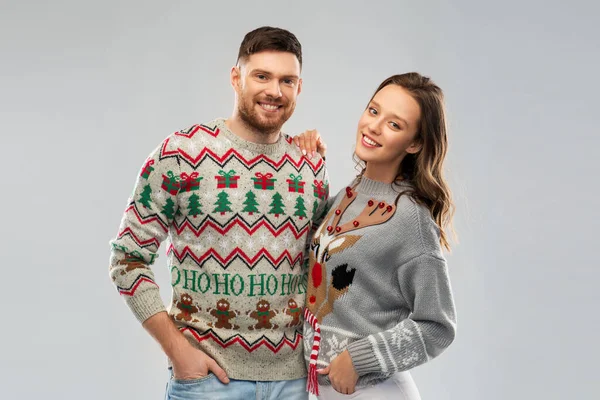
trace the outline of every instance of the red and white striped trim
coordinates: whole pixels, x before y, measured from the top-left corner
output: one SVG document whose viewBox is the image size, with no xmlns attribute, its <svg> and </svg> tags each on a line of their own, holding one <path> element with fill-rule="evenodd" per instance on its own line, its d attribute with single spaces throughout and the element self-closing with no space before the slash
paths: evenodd
<svg viewBox="0 0 600 400">
<path fill-rule="evenodd" d="M 312 328 L 314 332 L 313 345 L 310 357 L 308 376 L 307 383 L 307 388 L 308 392 L 318 396 L 319 394 L 317 374 L 316 366 L 320 347 L 320 342 L 321 338 L 320 331 L 320 326 L 316 318 L 309 309 L 305 306 L 304 312 L 304 316 L 305 320 L 309 323 Z"/>
</svg>

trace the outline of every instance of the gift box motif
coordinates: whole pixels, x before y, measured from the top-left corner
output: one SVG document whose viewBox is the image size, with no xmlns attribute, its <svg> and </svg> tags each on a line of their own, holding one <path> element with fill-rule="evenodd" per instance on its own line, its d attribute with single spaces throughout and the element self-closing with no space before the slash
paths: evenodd
<svg viewBox="0 0 600 400">
<path fill-rule="evenodd" d="M 161 188 L 170 194 L 175 196 L 179 192 L 180 188 L 180 184 L 179 179 L 172 171 L 168 171 L 166 175 L 162 174 L 163 180 Z"/>
<path fill-rule="evenodd" d="M 221 170 L 217 173 L 220 174 L 214 177 L 217 179 L 217 188 L 221 189 L 226 188 L 238 188 L 238 179 L 241 177 L 236 175 L 234 169 L 227 172 L 223 171 L 225 170 Z"/>
<path fill-rule="evenodd" d="M 254 175 L 257 177 L 251 179 L 254 181 L 254 189 L 270 190 L 274 190 L 274 184 L 277 179 L 272 178 L 273 174 L 269 173 L 265 174 L 258 172 Z"/>
<path fill-rule="evenodd" d="M 180 182 L 179 180 L 180 187 L 179 192 L 186 192 L 195 191 L 199 190 L 200 181 L 204 178 L 200 176 L 198 172 L 194 172 L 188 175 L 186 172 L 180 174 Z"/>
<path fill-rule="evenodd" d="M 289 186 L 288 188 L 289 192 L 300 193 L 304 193 L 304 188 L 305 182 L 301 181 L 302 177 L 303 176 L 299 175 L 290 174 L 290 179 L 285 180 L 288 182 Z"/>
<path fill-rule="evenodd" d="M 144 178 L 144 179 L 148 179 L 150 174 L 150 173 L 155 169 L 151 166 L 154 165 L 154 161 L 155 160 L 151 159 L 147 161 L 142 169 L 140 176 Z"/>
<path fill-rule="evenodd" d="M 324 182 L 322 181 L 315 180 L 313 186 L 313 192 L 314 196 L 319 198 L 319 199 L 323 200 L 327 199 L 329 190 L 329 185 L 324 185 Z"/>
</svg>

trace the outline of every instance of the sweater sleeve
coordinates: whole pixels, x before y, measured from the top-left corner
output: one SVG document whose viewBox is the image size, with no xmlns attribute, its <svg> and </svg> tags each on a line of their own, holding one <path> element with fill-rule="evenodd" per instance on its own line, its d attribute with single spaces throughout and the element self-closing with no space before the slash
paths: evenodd
<svg viewBox="0 0 600 400">
<path fill-rule="evenodd" d="M 310 242 L 313 240 L 315 233 L 323 221 L 330 209 L 335 198 L 335 196 L 330 196 L 328 172 L 325 165 L 317 179 L 323 182 L 323 189 L 325 193 L 324 198 L 316 198 L 317 205 L 313 214 L 310 227 L 305 246 L 305 254 L 307 253 L 310 246 Z M 308 257 L 305 258 L 304 268 L 308 271 Z"/>
<path fill-rule="evenodd" d="M 166 310 L 161 298 L 153 273 L 150 267 L 155 261 L 160 245 L 168 235 L 168 229 L 177 211 L 177 182 L 179 175 L 179 166 L 173 158 L 161 159 L 160 154 L 161 145 L 152 152 L 143 165 L 121 221 L 117 236 L 111 242 L 111 251 L 109 273 L 114 284 L 138 320 L 142 322 L 156 313 Z M 163 181 L 169 184 L 170 192 L 162 188 Z"/>
<path fill-rule="evenodd" d="M 445 260 L 429 254 L 423 254 L 408 261 L 399 268 L 397 275 L 402 294 L 411 311 L 410 316 L 391 328 L 385 331 L 370 335 L 348 345 L 348 350 L 357 373 L 361 376 L 370 373 L 392 374 L 397 372 L 411 369 L 426 362 L 442 353 L 454 340 L 456 329 L 456 318 L 453 298 Z"/>
</svg>

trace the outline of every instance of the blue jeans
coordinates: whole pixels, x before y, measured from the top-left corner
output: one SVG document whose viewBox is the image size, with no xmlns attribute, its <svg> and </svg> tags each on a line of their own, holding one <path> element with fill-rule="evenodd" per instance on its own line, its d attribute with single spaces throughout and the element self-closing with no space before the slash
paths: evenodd
<svg viewBox="0 0 600 400">
<path fill-rule="evenodd" d="M 169 374 L 170 378 L 166 388 L 165 400 L 201 400 L 205 399 L 214 400 L 275 400 L 279 399 L 292 400 L 308 400 L 308 394 L 306 390 L 306 378 L 282 381 L 253 381 L 235 380 L 231 379 L 229 384 L 222 384 L 215 375 L 211 373 L 205 377 L 193 380 L 178 380 L 173 378 L 171 370 L 169 370 Z"/>
</svg>

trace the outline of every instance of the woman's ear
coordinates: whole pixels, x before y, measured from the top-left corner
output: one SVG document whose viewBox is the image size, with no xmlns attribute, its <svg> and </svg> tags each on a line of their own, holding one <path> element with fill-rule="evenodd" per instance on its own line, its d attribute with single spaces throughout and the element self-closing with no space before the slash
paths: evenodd
<svg viewBox="0 0 600 400">
<path fill-rule="evenodd" d="M 422 142 L 419 140 L 417 139 L 416 138 L 406 150 L 407 153 L 411 154 L 415 154 L 419 152 L 422 148 Z"/>
</svg>

